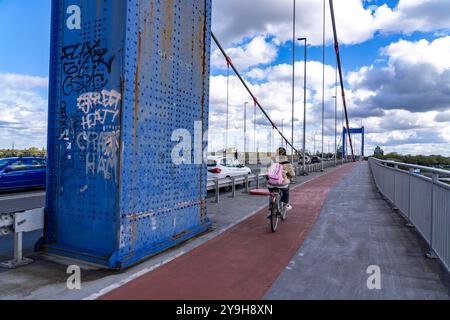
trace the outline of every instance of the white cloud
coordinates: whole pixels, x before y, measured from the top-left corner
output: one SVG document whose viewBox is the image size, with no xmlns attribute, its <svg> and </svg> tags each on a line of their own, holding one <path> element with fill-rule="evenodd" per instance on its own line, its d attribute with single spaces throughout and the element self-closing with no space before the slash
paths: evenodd
<svg viewBox="0 0 450 320">
<path fill-rule="evenodd" d="M 387 32 L 396 32 L 408 34 L 415 31 L 428 32 L 435 30 L 448 29 L 450 28 L 450 14 L 450 1 L 446 0 L 400 0 L 397 7 L 392 9 L 385 5 L 378 7 L 375 12 L 375 18 L 374 27 L 375 29 Z"/>
<path fill-rule="evenodd" d="M 13 142 L 17 148 L 25 148 L 33 146 L 42 147 L 46 146 L 47 110 L 47 100 L 38 93 L 36 89 L 46 91 L 48 80 L 47 78 L 26 75 L 5 73 L 0 73 L 0 148 L 10 148 Z"/>
<path fill-rule="evenodd" d="M 368 96 L 358 95 L 357 104 L 366 105 L 372 108 L 391 109 L 401 109 L 415 112 L 438 111 L 444 111 L 450 109 L 450 62 L 448 58 L 450 54 L 450 36 L 431 41 L 423 40 L 412 42 L 402 40 L 392 44 L 382 50 L 382 54 L 388 55 L 388 66 L 382 68 L 372 67 L 363 67 L 357 72 L 349 73 L 348 81 L 352 89 L 357 95 L 359 91 L 372 93 Z"/>
<path fill-rule="evenodd" d="M 239 44 L 243 39 L 263 35 L 272 35 L 279 41 L 284 42 L 292 39 L 292 17 L 293 0 L 280 0 L 276 1 L 266 0 L 228 0 L 213 2 L 213 30 L 226 46 L 233 44 Z M 345 44 L 359 43 L 371 38 L 373 31 L 374 18 L 371 9 L 365 9 L 361 0 L 336 0 L 335 9 L 339 31 L 340 41 Z M 322 18 L 323 2 L 319 0 L 302 0 L 297 2 L 297 24 L 298 36 L 308 37 L 310 43 L 316 45 L 322 43 Z M 326 4 L 327 42 L 332 39 L 331 25 L 327 0 Z"/>
<path fill-rule="evenodd" d="M 47 88 L 48 84 L 48 78 L 44 77 L 33 76 L 20 74 L 4 73 L 0 73 L 0 88 L 7 89 L 15 89 L 28 90 L 36 88 Z"/>
<path fill-rule="evenodd" d="M 353 44 L 365 42 L 373 37 L 376 32 L 409 34 L 415 31 L 426 32 L 434 31 L 438 32 L 450 30 L 450 0 L 400 0 L 397 7 L 391 8 L 386 5 L 363 7 L 364 0 L 335 0 L 334 4 L 339 40 L 341 44 Z M 227 1 L 213 1 L 213 30 L 226 47 L 238 45 L 245 39 L 251 39 L 257 36 L 274 36 L 276 41 L 283 42 L 292 39 L 292 16 L 293 0 L 280 0 L 276 1 L 266 0 L 227 0 Z M 322 23 L 323 1 L 319 0 L 302 0 L 297 2 L 297 36 L 307 37 L 310 44 L 317 45 L 322 44 Z M 328 4 L 326 0 L 326 39 L 328 43 L 333 40 Z"/>
<path fill-rule="evenodd" d="M 378 144 L 388 152 L 395 151 L 405 153 L 439 154 L 450 155 L 449 143 L 450 111 L 450 90 L 448 77 L 450 73 L 449 61 L 444 56 L 450 56 L 448 49 L 449 37 L 444 37 L 430 42 L 423 40 L 415 42 L 401 41 L 394 43 L 383 49 L 381 53 L 387 56 L 388 63 L 386 67 L 367 66 L 346 76 L 349 85 L 346 92 L 351 126 L 356 128 L 362 124 L 366 127 L 368 155 Z M 278 126 L 284 118 L 285 130 L 290 138 L 291 104 L 291 88 L 292 66 L 287 64 L 253 68 L 243 75 L 250 81 L 256 81 L 250 86 Z M 308 70 L 307 113 L 307 137 L 308 149 L 312 149 L 314 132 L 321 131 L 322 65 L 319 61 L 310 61 L 307 66 Z M 211 122 L 214 129 L 223 132 L 226 107 L 226 77 L 212 77 L 212 96 L 211 109 L 214 116 Z M 243 119 L 242 106 L 244 101 L 250 101 L 247 94 L 237 80 L 233 78 L 231 91 L 230 123 L 234 124 L 230 132 L 239 142 L 243 129 Z M 326 65 L 326 91 L 325 98 L 326 106 L 325 139 L 333 144 L 334 124 L 334 80 L 335 70 L 332 66 Z M 295 139 L 298 149 L 302 138 L 303 74 L 303 61 L 296 64 L 297 74 Z M 258 123 L 263 125 L 257 128 L 259 141 L 270 141 L 270 126 L 259 113 Z M 341 125 L 341 102 L 339 98 L 339 128 Z M 220 145 L 221 140 L 215 139 L 215 145 Z"/>
<path fill-rule="evenodd" d="M 264 65 L 272 63 L 277 58 L 278 50 L 275 44 L 269 41 L 262 36 L 259 36 L 254 38 L 248 43 L 242 46 L 238 46 L 234 48 L 230 48 L 226 50 L 227 55 L 231 58 L 234 65 L 241 71 L 247 70 L 250 67 L 258 65 Z M 211 62 L 213 67 L 221 69 L 225 69 L 227 64 L 223 54 L 217 49 L 212 52 Z"/>
<path fill-rule="evenodd" d="M 286 136 L 291 138 L 292 106 L 291 102 L 292 78 L 292 66 L 285 64 L 255 68 L 244 74 L 251 89 L 276 125 L 281 129 L 283 123 Z M 230 80 L 230 95 L 229 108 L 230 130 L 230 143 L 236 143 L 241 151 L 243 147 L 243 138 L 244 116 L 243 112 L 244 102 L 248 102 L 247 126 L 249 143 L 253 143 L 253 115 L 254 107 L 250 97 L 236 77 L 232 76 Z M 210 132 L 211 150 L 223 148 L 225 143 L 224 132 L 226 120 L 226 76 L 211 76 L 210 107 L 211 112 L 210 121 Z M 308 148 L 312 150 L 314 141 L 314 132 L 320 131 L 321 117 L 322 85 L 322 63 L 315 61 L 309 61 L 307 65 L 308 70 L 307 97 L 307 123 L 308 128 L 307 138 Z M 326 107 L 326 127 L 327 139 L 326 148 L 328 148 L 328 141 L 334 141 L 334 116 L 334 88 L 335 70 L 332 66 L 326 65 L 326 91 L 325 95 Z M 297 62 L 297 68 L 296 79 L 297 83 L 295 107 L 295 146 L 301 150 L 301 141 L 303 133 L 303 62 Z M 256 134 L 261 148 L 271 148 L 273 139 L 276 147 L 281 142 L 278 135 L 272 138 L 272 131 L 270 123 L 257 108 L 257 130 Z"/>
<path fill-rule="evenodd" d="M 411 42 L 403 40 L 390 45 L 381 52 L 389 57 L 392 65 L 398 62 L 413 65 L 420 65 L 427 64 L 435 67 L 439 73 L 441 73 L 450 68 L 450 36 L 439 38 L 431 42 L 424 39 L 416 42 Z"/>
</svg>

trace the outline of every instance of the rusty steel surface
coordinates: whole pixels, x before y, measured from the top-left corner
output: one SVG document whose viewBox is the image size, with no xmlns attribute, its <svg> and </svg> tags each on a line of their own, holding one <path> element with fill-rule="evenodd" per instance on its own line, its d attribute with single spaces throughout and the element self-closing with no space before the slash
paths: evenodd
<svg viewBox="0 0 450 320">
<path fill-rule="evenodd" d="M 205 163 L 176 165 L 172 160 L 172 152 L 177 143 L 171 135 L 178 130 L 184 130 L 199 139 L 201 150 L 207 148 L 203 134 L 208 127 L 209 64 L 211 0 L 146 1 L 140 0 L 69 1 L 54 0 L 52 4 L 51 73 L 49 119 L 49 181 L 46 204 L 47 214 L 44 250 L 114 268 L 123 268 L 205 230 L 209 225 L 205 205 L 207 172 Z"/>
</svg>

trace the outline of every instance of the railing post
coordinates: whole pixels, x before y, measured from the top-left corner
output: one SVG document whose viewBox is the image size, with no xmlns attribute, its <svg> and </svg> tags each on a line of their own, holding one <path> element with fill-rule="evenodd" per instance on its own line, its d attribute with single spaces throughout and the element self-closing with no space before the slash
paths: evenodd
<svg viewBox="0 0 450 320">
<path fill-rule="evenodd" d="M 215 203 L 219 203 L 220 199 L 220 190 L 219 179 L 216 179 L 215 182 Z"/>
<path fill-rule="evenodd" d="M 248 193 L 249 191 L 249 177 L 247 174 L 245 177 L 245 192 Z"/>
<path fill-rule="evenodd" d="M 256 188 L 259 189 L 260 189 L 260 174 L 256 174 Z"/>
<path fill-rule="evenodd" d="M 397 174 L 398 166 L 396 163 L 394 166 L 394 191 L 393 200 L 395 209 L 397 209 L 397 180 L 396 178 Z"/>
<path fill-rule="evenodd" d="M 23 259 L 22 247 L 23 241 L 22 243 L 23 237 L 23 233 L 21 232 L 16 232 L 14 238 L 14 259 L 18 264 L 22 263 Z"/>
<path fill-rule="evenodd" d="M 236 179 L 235 177 L 231 177 L 232 187 L 232 196 L 230 197 L 235 198 L 236 190 Z"/>
<path fill-rule="evenodd" d="M 435 190 L 436 184 L 439 180 L 439 175 L 435 173 L 432 174 L 432 179 L 431 202 L 431 206 L 430 237 L 430 251 L 427 255 L 428 258 L 432 259 L 436 259 L 438 258 L 434 250 L 434 240 L 433 242 L 434 234 L 434 221 L 436 204 L 435 203 Z"/>
<path fill-rule="evenodd" d="M 412 178 L 414 171 L 414 169 L 410 168 L 409 171 L 409 176 L 408 197 L 408 222 L 406 226 L 409 228 L 413 228 L 414 226 L 411 222 L 412 201 L 412 189 L 411 184 L 412 186 Z"/>
</svg>

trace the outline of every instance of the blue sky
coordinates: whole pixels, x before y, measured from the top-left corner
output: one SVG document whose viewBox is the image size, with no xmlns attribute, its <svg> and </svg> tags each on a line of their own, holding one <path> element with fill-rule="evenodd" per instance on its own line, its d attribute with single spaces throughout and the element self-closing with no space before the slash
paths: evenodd
<svg viewBox="0 0 450 320">
<path fill-rule="evenodd" d="M 0 41 L 2 45 L 0 52 L 0 72 L 26 74 L 40 76 L 47 76 L 49 67 L 50 35 L 50 20 L 51 0 L 0 0 Z M 437 37 L 431 33 L 415 32 L 411 35 L 396 34 L 380 35 L 363 43 L 350 46 L 352 50 L 345 50 L 348 46 L 343 46 L 344 53 L 342 59 L 346 71 L 353 71 L 363 66 L 373 63 L 379 56 L 379 49 L 401 39 L 415 41 L 423 38 L 431 40 Z M 292 59 L 292 43 L 289 41 L 280 46 L 278 58 L 270 64 L 291 63 Z M 322 61 L 322 46 L 313 46 L 308 49 L 309 59 Z M 365 1 L 365 6 L 385 3 L 394 8 L 398 1 L 374 1 Z M 328 44 L 326 54 L 326 60 L 331 64 L 335 59 L 333 47 Z M 297 51 L 297 57 L 303 60 L 303 47 L 299 44 Z M 246 39 L 242 44 L 250 40 Z"/>
<path fill-rule="evenodd" d="M 439 61 L 448 58 L 450 15 L 443 16 L 450 1 L 434 0 L 335 0 L 335 5 L 342 58 L 349 100 L 349 112 L 354 125 L 365 124 L 368 133 L 367 142 L 369 150 L 378 144 L 390 151 L 405 153 L 440 153 L 450 155 L 450 133 L 445 129 L 450 123 L 450 105 L 445 103 L 450 98 L 442 86 L 447 80 L 448 64 Z M 0 108 L 8 108 L 8 112 L 0 117 L 0 148 L 8 147 L 14 142 L 18 147 L 46 146 L 45 131 L 50 39 L 50 0 L 0 0 L 0 88 L 9 94 L 0 99 Z M 249 0 L 245 2 L 234 0 L 223 1 L 215 0 L 213 4 L 213 29 L 256 92 L 277 124 L 283 119 L 290 119 L 289 108 L 290 103 L 289 80 L 284 76 L 292 60 L 292 20 L 292 0 Z M 321 0 L 301 0 L 298 7 L 297 36 L 307 36 L 313 44 L 308 49 L 310 65 L 308 76 L 308 146 L 312 143 L 312 136 L 320 127 L 320 94 L 322 50 L 321 43 Z M 225 88 L 223 61 L 212 46 L 211 106 L 211 131 L 223 131 L 225 103 L 223 92 Z M 335 59 L 331 36 L 330 21 L 327 15 L 327 43 L 326 54 L 327 90 L 334 92 L 334 71 Z M 235 87 L 231 102 L 238 106 L 248 99 L 239 84 L 232 82 Z M 299 83 L 302 76 L 303 47 L 299 42 L 297 54 Z M 407 83 L 407 77 L 417 77 L 422 71 L 436 78 L 422 79 L 415 84 Z M 237 124 L 231 131 L 240 132 L 241 114 L 236 112 L 230 117 Z M 331 132 L 333 120 L 327 113 L 327 133 Z M 327 111 L 332 107 L 331 94 L 327 94 Z M 300 121 L 295 133 L 297 141 L 301 138 Z M 302 99 L 300 87 L 297 102 L 301 105 Z M 406 99 L 409 90 L 415 101 Z M 419 95 L 425 87 L 429 91 Z M 301 111 L 295 118 L 301 120 Z M 397 128 L 391 122 L 396 118 Z M 416 69 L 419 62 L 422 69 Z"/>
<path fill-rule="evenodd" d="M 0 3 L 0 42 L 2 45 L 0 52 L 0 72 L 26 74 L 40 76 L 47 76 L 49 67 L 50 33 L 50 11 L 51 5 L 49 0 L 2 0 Z"/>
</svg>

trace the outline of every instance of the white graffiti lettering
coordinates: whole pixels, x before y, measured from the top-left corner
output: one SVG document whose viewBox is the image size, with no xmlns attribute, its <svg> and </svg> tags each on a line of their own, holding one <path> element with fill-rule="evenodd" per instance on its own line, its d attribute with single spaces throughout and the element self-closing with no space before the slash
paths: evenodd
<svg viewBox="0 0 450 320">
<path fill-rule="evenodd" d="M 91 112 L 91 108 L 98 106 L 111 109 L 113 110 L 117 110 L 121 100 L 121 94 L 114 90 L 108 91 L 104 89 L 101 93 L 95 92 L 86 93 L 79 96 L 77 100 L 78 109 L 83 111 L 84 114 L 87 114 Z"/>
<path fill-rule="evenodd" d="M 106 132 L 102 132 L 98 133 L 94 132 L 83 132 L 78 135 L 77 140 L 77 145 L 80 151 L 86 151 L 86 174 L 101 174 L 104 178 L 109 180 L 113 178 L 113 174 L 118 166 L 118 155 L 119 147 L 120 131 Z"/>
<path fill-rule="evenodd" d="M 91 92 L 80 95 L 77 100 L 77 107 L 83 114 L 81 121 L 83 132 L 79 133 L 76 139 L 76 144 L 79 150 L 86 154 L 86 175 L 101 175 L 105 180 L 117 179 L 116 171 L 118 167 L 118 159 L 120 135 L 120 130 L 117 130 L 117 120 L 119 113 L 119 106 L 121 102 L 121 94 L 114 90 L 109 91 L 105 90 L 101 92 Z M 90 130 L 100 124 L 102 127 L 100 132 L 92 130 Z"/>
<path fill-rule="evenodd" d="M 121 99 L 121 94 L 114 90 L 110 91 L 104 90 L 100 93 L 94 92 L 84 94 L 78 97 L 77 102 L 78 110 L 82 111 L 84 115 L 82 118 L 82 125 L 84 130 L 92 128 L 99 124 L 103 126 L 107 121 L 114 124 L 119 114 L 119 109 L 118 109 Z"/>
</svg>

